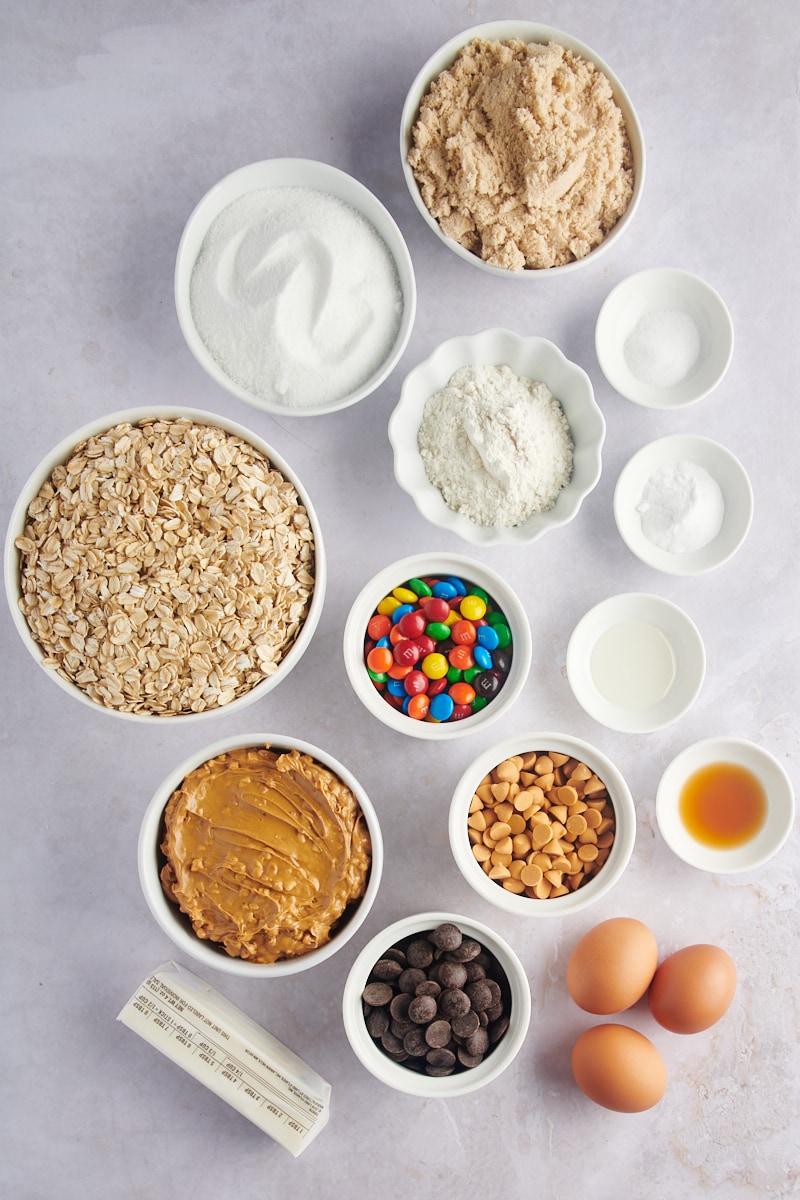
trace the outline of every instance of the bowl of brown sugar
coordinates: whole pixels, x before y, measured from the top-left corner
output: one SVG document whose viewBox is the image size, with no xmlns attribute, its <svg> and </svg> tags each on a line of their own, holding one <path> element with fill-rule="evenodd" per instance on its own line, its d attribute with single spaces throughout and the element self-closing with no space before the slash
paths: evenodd
<svg viewBox="0 0 800 1200">
<path fill-rule="evenodd" d="M 561 31 L 531 22 L 507 20 L 477 25 L 455 36 L 428 59 L 410 87 L 402 113 L 400 143 L 403 171 L 413 200 L 427 225 L 457 256 L 489 273 L 508 278 L 569 274 L 615 244 L 632 221 L 641 197 L 645 176 L 645 144 L 638 117 L 624 86 L 598 55 L 583 43 Z"/>
</svg>

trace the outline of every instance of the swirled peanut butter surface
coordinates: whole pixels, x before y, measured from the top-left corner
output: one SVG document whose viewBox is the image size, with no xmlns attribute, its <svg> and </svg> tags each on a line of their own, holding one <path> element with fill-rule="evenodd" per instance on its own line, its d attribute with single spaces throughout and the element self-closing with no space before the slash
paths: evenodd
<svg viewBox="0 0 800 1200">
<path fill-rule="evenodd" d="M 312 758 L 294 749 L 286 751 L 259 746 L 229 751 L 210 760 L 188 774 L 165 807 L 165 833 L 161 849 L 167 861 L 160 874 L 165 893 L 188 916 L 198 937 L 221 943 L 227 954 L 263 964 L 298 956 L 325 944 L 348 904 L 364 895 L 371 859 L 371 844 L 363 813 L 353 793 L 336 776 Z"/>
</svg>

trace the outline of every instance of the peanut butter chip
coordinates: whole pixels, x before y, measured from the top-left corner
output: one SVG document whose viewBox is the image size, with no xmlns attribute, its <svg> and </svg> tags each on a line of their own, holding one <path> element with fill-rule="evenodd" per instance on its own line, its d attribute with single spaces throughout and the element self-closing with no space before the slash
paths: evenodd
<svg viewBox="0 0 800 1200">
<path fill-rule="evenodd" d="M 555 898 L 578 889 L 602 867 L 614 842 L 614 811 L 603 781 L 584 763 L 559 752 L 532 752 L 506 759 L 484 777 L 473 798 L 468 819 L 473 854 L 488 877 L 509 892 L 538 900 Z"/>
</svg>

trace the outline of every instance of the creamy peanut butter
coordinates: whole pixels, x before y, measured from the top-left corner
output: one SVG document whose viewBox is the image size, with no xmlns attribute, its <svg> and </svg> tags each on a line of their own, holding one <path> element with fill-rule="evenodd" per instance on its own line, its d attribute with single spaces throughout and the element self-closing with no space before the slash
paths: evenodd
<svg viewBox="0 0 800 1200">
<path fill-rule="evenodd" d="M 364 895 L 371 861 L 371 845 L 364 815 L 352 791 L 327 768 L 295 749 L 285 751 L 265 746 L 255 746 L 220 754 L 189 773 L 167 803 L 162 851 L 167 861 L 160 874 L 165 894 L 188 916 L 198 937 L 221 943 L 228 955 L 261 963 L 299 956 L 325 944 L 348 904 Z"/>
</svg>

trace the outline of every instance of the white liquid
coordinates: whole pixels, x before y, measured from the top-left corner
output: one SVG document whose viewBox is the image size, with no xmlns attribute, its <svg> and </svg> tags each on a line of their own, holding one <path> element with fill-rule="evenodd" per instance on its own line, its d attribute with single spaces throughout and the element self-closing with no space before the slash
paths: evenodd
<svg viewBox="0 0 800 1200">
<path fill-rule="evenodd" d="M 657 626 L 647 621 L 631 620 L 612 626 L 599 637 L 590 654 L 590 670 L 595 686 L 608 702 L 625 708 L 642 710 L 658 703 L 668 694 L 675 677 L 675 657 L 669 641 Z"/>
</svg>

